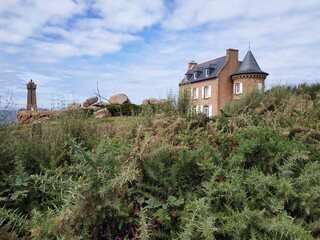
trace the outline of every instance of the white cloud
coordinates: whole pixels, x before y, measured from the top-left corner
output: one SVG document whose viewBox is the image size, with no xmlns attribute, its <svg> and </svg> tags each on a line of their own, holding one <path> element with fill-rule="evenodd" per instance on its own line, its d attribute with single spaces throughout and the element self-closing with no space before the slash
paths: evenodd
<svg viewBox="0 0 320 240">
<path fill-rule="evenodd" d="M 227 21 L 232 20 L 232 24 L 239 22 L 245 19 L 253 21 L 268 19 L 275 17 L 279 17 L 280 14 L 283 19 L 285 14 L 290 15 L 292 11 L 299 12 L 303 12 L 314 11 L 319 5 L 317 0 L 304 1 L 296 0 L 283 0 L 285 1 L 272 0 L 262 3 L 252 0 L 241 0 L 243 1 L 236 0 L 222 1 L 200 0 L 196 1 L 190 0 L 176 0 L 175 3 L 173 12 L 167 16 L 166 20 L 163 22 L 163 26 L 167 29 L 172 30 L 190 30 L 190 29 L 208 24 L 214 26 L 218 29 L 223 28 Z M 255 31 L 260 29 L 254 29 Z"/>
<path fill-rule="evenodd" d="M 174 10 L 168 17 L 163 24 L 165 28 L 173 30 L 185 30 L 215 21 L 220 21 L 233 18 L 244 15 L 244 5 L 246 5 L 243 1 L 233 0 L 227 1 L 223 1 L 200 0 L 196 1 L 188 0 L 176 0 Z"/>
<path fill-rule="evenodd" d="M 77 2 L 70 0 L 45 1 L 41 0 L 31 0 L 27 2 L 21 0 L 12 2 L 6 0 L 0 12 L 0 41 L 7 47 L 3 50 L 9 54 L 14 54 L 19 53 L 25 55 L 28 60 L 35 61 L 54 62 L 68 57 L 91 56 L 100 56 L 109 53 L 114 53 L 120 50 L 124 44 L 140 40 L 141 38 L 133 33 L 158 22 L 163 15 L 164 5 L 161 0 L 145 1 L 141 0 L 128 2 L 120 1 L 94 1 L 90 7 L 89 1 L 83 0 Z M 94 9 L 101 14 L 100 18 L 94 18 L 87 12 L 91 6 Z M 32 52 L 32 58 L 27 57 Z M 21 52 L 21 46 L 25 47 Z M 78 18 L 74 18 L 77 13 Z"/>
<path fill-rule="evenodd" d="M 23 99 L 26 93 L 25 83 L 32 78 L 38 85 L 39 104 L 50 106 L 52 94 L 58 93 L 68 97 L 77 96 L 80 102 L 93 95 L 98 81 L 101 94 L 107 98 L 116 93 L 125 92 L 134 103 L 141 103 L 142 99 L 152 97 L 164 97 L 171 89 L 175 91 L 186 70 L 187 62 L 191 60 L 202 62 L 225 55 L 225 49 L 230 48 L 239 48 L 239 59 L 242 60 L 251 41 L 251 48 L 262 70 L 270 73 L 266 82 L 268 86 L 280 83 L 314 82 L 319 80 L 313 76 L 319 76 L 320 34 L 320 20 L 320 3 L 316 0 L 303 1 L 297 0 L 271 0 L 262 4 L 252 0 L 237 1 L 183 0 L 170 1 L 160 0 L 113 0 L 81 0 L 78 5 L 71 1 L 63 0 L 46 2 L 42 0 L 1 0 L 0 13 L 0 42 L 3 46 L 0 58 L 0 82 L 6 88 L 12 84 L 15 93 Z"/>
<path fill-rule="evenodd" d="M 93 6 L 99 13 L 103 19 L 106 28 L 118 31 L 130 32 L 134 32 L 139 31 L 146 27 L 150 26 L 159 22 L 162 18 L 165 12 L 165 8 L 163 0 L 116 0 L 118 1 L 110 0 L 96 0 L 93 5 Z"/>
<path fill-rule="evenodd" d="M 77 4 L 71 0 L 61 0 L 49 1 L 35 0 L 25 1 L 21 0 L 19 1 L 14 1 L 11 4 L 9 1 L 5 1 L 1 10 L 0 15 L 1 19 L 0 26 L 2 30 L 0 36 L 0 42 L 15 44 L 21 43 L 28 38 L 31 37 L 39 31 L 41 32 L 41 29 L 45 24 L 50 23 L 60 22 L 73 16 L 74 15 L 83 11 L 85 5 L 82 1 Z"/>
</svg>

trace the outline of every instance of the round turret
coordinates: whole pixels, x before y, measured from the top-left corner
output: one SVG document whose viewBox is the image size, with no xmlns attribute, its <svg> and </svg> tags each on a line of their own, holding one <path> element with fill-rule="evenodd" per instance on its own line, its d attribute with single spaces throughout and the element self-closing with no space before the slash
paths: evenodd
<svg viewBox="0 0 320 240">
<path fill-rule="evenodd" d="M 231 75 L 231 80 L 232 78 L 234 88 L 233 97 L 235 99 L 239 98 L 242 95 L 247 93 L 252 90 L 256 88 L 257 89 L 261 92 L 264 92 L 265 84 L 265 80 L 268 75 L 268 73 L 262 71 L 260 68 L 251 51 L 249 50 L 236 73 L 235 73 Z"/>
</svg>

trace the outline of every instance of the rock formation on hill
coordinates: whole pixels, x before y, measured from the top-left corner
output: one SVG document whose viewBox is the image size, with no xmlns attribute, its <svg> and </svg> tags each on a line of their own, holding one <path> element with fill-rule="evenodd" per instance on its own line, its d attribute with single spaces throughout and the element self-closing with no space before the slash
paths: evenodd
<svg viewBox="0 0 320 240">
<path fill-rule="evenodd" d="M 110 116 L 110 112 L 105 108 L 101 109 L 95 112 L 94 115 L 96 119 L 98 119 L 105 118 Z"/>
<path fill-rule="evenodd" d="M 112 104 L 120 104 L 131 103 L 128 97 L 124 94 L 123 93 L 119 93 L 119 94 L 114 95 L 109 98 L 109 103 Z"/>
<path fill-rule="evenodd" d="M 165 103 L 167 100 L 165 99 L 160 99 L 152 98 L 148 98 L 150 99 L 145 99 L 142 101 L 142 105 L 157 105 Z"/>
<path fill-rule="evenodd" d="M 97 102 L 98 101 L 98 97 L 96 96 L 94 97 L 92 97 L 85 100 L 82 106 L 86 108 L 87 107 L 88 107 L 93 104 Z"/>
<path fill-rule="evenodd" d="M 98 119 L 105 118 L 110 116 L 110 112 L 105 107 L 110 104 L 114 104 L 121 105 L 127 103 L 131 103 L 128 97 L 124 93 L 120 93 L 115 95 L 111 96 L 108 103 L 101 101 L 97 101 L 99 100 L 97 96 L 88 98 L 84 101 L 82 105 L 77 103 L 73 103 L 69 104 L 66 110 L 75 110 L 83 108 L 88 109 L 93 109 L 94 113 L 94 117 Z M 65 110 L 56 111 L 44 110 L 39 111 L 18 111 L 17 116 L 18 123 L 32 123 L 36 121 L 39 122 L 50 119 L 58 115 Z M 154 102 L 156 100 L 151 100 Z"/>
<path fill-rule="evenodd" d="M 37 120 L 38 121 L 40 122 L 54 117 L 58 115 L 59 113 L 59 111 L 43 110 L 41 111 L 21 111 L 17 112 L 17 117 L 18 123 L 31 123 Z"/>
</svg>

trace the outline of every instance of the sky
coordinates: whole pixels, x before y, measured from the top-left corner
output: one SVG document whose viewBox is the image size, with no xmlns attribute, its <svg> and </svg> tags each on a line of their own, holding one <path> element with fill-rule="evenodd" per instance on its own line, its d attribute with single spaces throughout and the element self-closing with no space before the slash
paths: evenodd
<svg viewBox="0 0 320 240">
<path fill-rule="evenodd" d="M 99 92 L 102 97 L 107 99 L 114 94 L 125 93 L 133 103 L 139 104 L 146 98 L 166 98 L 168 94 L 177 92 L 179 83 L 187 70 L 187 63 L 192 60 L 199 63 L 224 56 L 228 48 L 239 49 L 239 60 L 243 60 L 249 46 L 261 69 L 269 74 L 266 80 L 266 88 L 278 85 L 295 85 L 301 83 L 320 83 L 320 0 L 270 0 L 266 1 L 252 0 L 77 0 L 0 0 L 0 104 L 11 96 L 17 108 L 26 108 L 27 84 L 31 78 L 37 85 L 37 97 L 38 107 L 55 109 L 72 102 L 82 103 L 86 99 L 95 95 Z"/>
</svg>

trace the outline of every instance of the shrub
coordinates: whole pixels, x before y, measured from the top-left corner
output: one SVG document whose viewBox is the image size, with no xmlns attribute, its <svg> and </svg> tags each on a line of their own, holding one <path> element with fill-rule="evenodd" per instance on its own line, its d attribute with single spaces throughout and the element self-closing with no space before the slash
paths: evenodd
<svg viewBox="0 0 320 240">
<path fill-rule="evenodd" d="M 0 182 L 0 234 L 9 238 L 56 239 L 243 239 L 316 239 L 320 237 L 320 193 L 319 189 L 320 175 L 319 153 L 320 149 L 320 135 L 318 122 L 320 111 L 318 100 L 311 101 L 305 94 L 298 94 L 287 88 L 278 87 L 255 99 L 238 101 L 230 112 L 224 111 L 217 118 L 207 119 L 203 115 L 191 116 L 180 115 L 175 100 L 160 113 L 161 109 L 144 108 L 146 116 L 112 119 L 108 122 L 94 121 L 88 116 L 65 116 L 43 125 L 41 131 L 32 135 L 30 125 L 0 129 L 0 152 L 4 157 L 5 168 L 12 164 L 12 170 L 8 171 L 1 165 L 3 182 Z M 106 124 L 115 128 L 112 134 L 100 134 L 97 138 L 93 133 L 95 124 Z M 171 111 L 170 117 L 164 116 Z"/>
<path fill-rule="evenodd" d="M 127 104 L 117 105 L 107 105 L 106 107 L 109 112 L 110 112 L 111 116 L 131 116 L 138 115 L 142 110 L 141 106 L 129 103 L 125 103 Z"/>
</svg>

